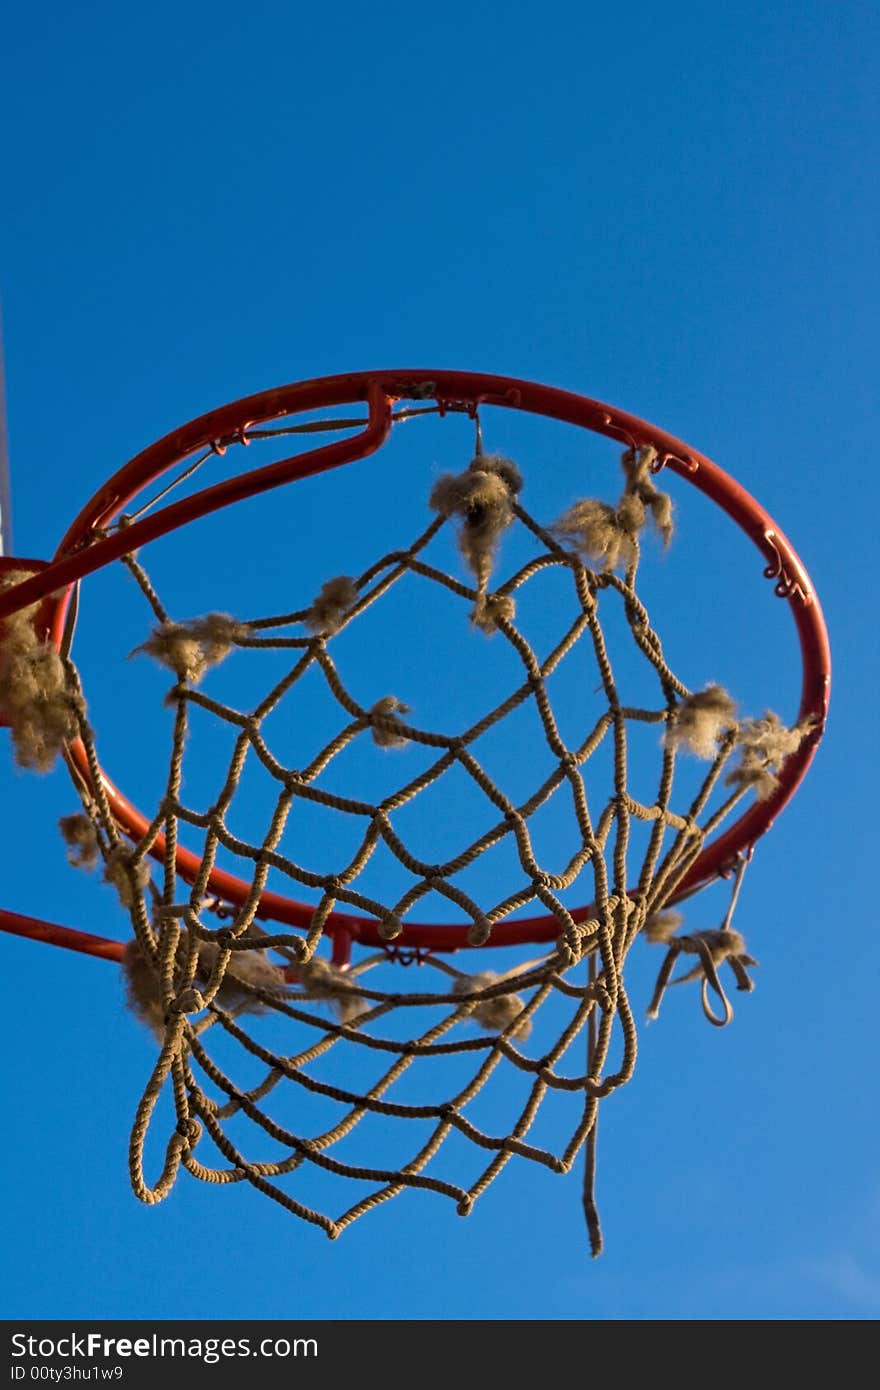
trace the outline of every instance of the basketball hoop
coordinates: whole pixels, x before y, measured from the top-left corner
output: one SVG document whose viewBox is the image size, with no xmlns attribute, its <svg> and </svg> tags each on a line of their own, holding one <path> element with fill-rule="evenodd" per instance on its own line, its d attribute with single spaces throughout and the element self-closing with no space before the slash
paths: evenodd
<svg viewBox="0 0 880 1390">
<path fill-rule="evenodd" d="M 0 914 L 3 929 L 123 963 L 133 1008 L 156 1030 L 163 1046 L 135 1119 L 130 1160 L 133 1189 L 147 1203 L 166 1196 L 181 1166 L 206 1182 L 247 1182 L 335 1238 L 354 1218 L 409 1187 L 442 1192 L 465 1214 L 514 1155 L 565 1173 L 587 1144 L 586 1212 L 594 1255 L 602 1246 L 592 1193 L 597 1105 L 634 1072 L 636 1029 L 622 974 L 627 954 L 640 934 L 667 947 L 651 1011 L 656 1011 L 679 954 L 691 956 L 709 1021 L 724 1025 L 732 1013 L 718 970 L 729 964 L 738 989 L 749 990 L 751 958 L 730 922 L 743 871 L 754 846 L 799 788 L 824 728 L 830 678 L 828 639 L 811 581 L 786 538 L 766 512 L 719 467 L 664 431 L 596 401 L 533 383 L 470 373 L 416 370 L 352 374 L 281 387 L 213 411 L 168 435 L 122 468 L 79 513 L 50 563 L 11 561 L 0 567 L 0 697 L 20 762 L 38 768 L 63 755 L 83 804 L 64 826 L 72 863 L 102 864 L 131 920 L 134 938 L 127 946 L 9 913 Z M 427 415 L 470 417 L 476 432 L 474 452 L 428 490 L 422 534 L 354 575 L 321 574 L 307 581 L 304 608 L 256 620 L 217 613 L 173 619 L 141 556 L 145 546 L 218 510 L 378 452 L 401 420 Z M 772 591 L 789 605 L 803 654 L 799 713 L 791 728 L 772 715 L 743 720 L 721 686 L 691 691 L 671 669 L 636 584 L 644 530 L 652 526 L 668 541 L 672 523 L 663 472 L 675 475 L 717 504 L 758 547 Z M 335 640 L 401 581 L 415 578 L 461 604 L 462 631 L 508 645 L 521 665 L 520 683 L 471 726 L 451 732 L 424 729 L 400 692 L 381 691 L 365 704 L 332 657 Z M 149 814 L 136 808 L 103 770 L 71 648 L 80 581 L 115 562 L 125 564 L 151 609 L 153 629 L 138 648 L 170 671 L 174 725 L 166 794 Z M 529 463 L 484 452 L 480 411 L 494 407 L 541 416 L 594 432 L 623 447 L 623 491 L 618 500 L 576 499 L 561 519 L 532 517 L 518 495 Z M 396 826 L 398 813 L 453 770 L 479 789 L 490 817 L 482 833 L 440 864 L 414 855 Z M 526 800 L 513 801 L 480 762 L 480 739 L 531 702 L 554 768 Z M 262 726 L 309 672 L 319 674 L 342 721 L 333 738 L 301 766 L 277 758 Z M 378 802 L 327 790 L 323 775 L 335 758 L 362 739 L 384 751 L 407 745 L 425 751 L 426 767 Z M 185 805 L 181 790 L 188 724 L 194 709 L 230 727 L 236 745 L 221 791 L 206 811 Z M 317 804 L 363 827 L 358 851 L 334 874 L 315 873 L 285 837 L 291 806 Z M 199 689 L 201 677 L 230 651 L 290 653 L 290 668 L 255 707 L 242 711 Z M 607 706 L 573 744 L 562 739 L 548 689 L 555 672 L 581 642 L 590 651 Z M 551 651 L 537 652 L 517 625 L 516 603 L 536 575 L 555 568 L 570 586 L 571 620 Z M 319 431 L 344 437 L 166 500 L 213 457 Z M 611 605 L 656 679 L 656 705 L 630 706 L 618 688 L 601 621 Z M 335 1158 L 365 1118 L 424 1131 L 413 1155 L 394 1164 Z M 258 761 L 275 788 L 264 835 L 254 844 L 234 835 L 227 820 L 246 760 Z M 479 1127 L 466 1113 L 501 1063 L 524 1079 L 528 1094 L 506 1134 Z M 386 1096 L 415 1065 L 476 1055 L 477 1070 L 449 1093 L 406 1103 Z M 576 846 L 565 862 L 545 869 L 530 839 L 530 819 L 555 796 L 569 798 Z M 671 908 L 721 876 L 734 881 L 731 908 L 718 930 L 680 934 Z M 481 902 L 461 886 L 461 874 L 501 841 L 515 847 L 518 873 L 495 902 Z M 626 783 L 628 728 L 656 725 L 659 767 L 653 800 L 637 800 Z M 308 1137 L 265 1107 L 288 1087 L 340 1107 L 336 1122 Z M 372 1189 L 333 1219 L 296 1195 L 307 1168 Z M 160 1177 L 152 1186 L 142 1173 L 145 1133 L 167 1082 L 176 1114 Z M 528 1138 L 547 1094 L 581 1102 L 568 1141 L 554 1151 Z M 405 891 L 384 902 L 359 890 L 359 877 L 379 844 L 411 878 Z M 372 1085 L 356 1087 L 317 1073 L 344 1048 L 389 1063 Z M 468 1184 L 432 1171 L 450 1135 L 487 1154 L 487 1166 Z M 266 1070 L 257 1085 L 241 1085 L 208 1054 L 204 1034 L 210 1029 Z M 530 536 L 534 556 L 497 584 L 498 543 L 514 527 Z M 613 781 L 600 810 L 583 768 L 605 742 L 613 749 Z M 674 805 L 677 763 L 684 751 L 704 759 L 706 774 L 686 805 Z M 461 563 L 455 572 L 432 563 L 431 544 L 446 527 L 458 533 Z M 501 947 L 501 969 L 459 969 L 448 955 Z M 246 1119 L 274 1156 L 248 1158 L 230 1132 Z M 304 1040 L 299 1052 L 259 1038 L 267 1016 Z M 389 966 L 419 965 L 388 990 L 370 983 Z M 647 826 L 641 863 L 627 865 L 630 827 Z M 428 899 L 453 905 L 458 921 L 433 921 L 420 907 Z M 562 1070 L 578 1037 L 586 1044 L 586 1064 Z M 586 872 L 592 888 L 577 907 L 565 898 Z M 209 1139 L 226 1166 L 204 1164 L 196 1152 Z M 511 949 L 540 947 L 537 958 L 511 963 Z M 363 406 L 357 417 L 302 418 Z M 267 887 L 270 873 L 292 885 L 290 895 Z M 242 866 L 237 875 L 217 863 L 220 853 Z M 538 1022 L 555 1009 L 552 1039 Z M 425 968 L 438 986 L 421 988 Z"/>
</svg>

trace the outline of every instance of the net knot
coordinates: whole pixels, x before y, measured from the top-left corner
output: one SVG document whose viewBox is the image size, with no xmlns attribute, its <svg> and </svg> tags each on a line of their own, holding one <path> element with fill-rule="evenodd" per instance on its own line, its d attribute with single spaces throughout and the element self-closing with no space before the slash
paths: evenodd
<svg viewBox="0 0 880 1390">
<path fill-rule="evenodd" d="M 388 912 L 382 917 L 377 928 L 379 934 L 383 940 L 388 941 L 393 940 L 401 934 L 403 928 L 400 919 L 393 913 Z"/>
<path fill-rule="evenodd" d="M 582 557 L 610 572 L 621 565 L 629 569 L 638 559 L 639 538 L 650 517 L 665 546 L 670 543 L 673 529 L 671 499 L 656 488 L 651 475 L 651 465 L 658 455 L 652 445 L 636 450 L 631 448 L 622 455 L 621 461 L 625 477 L 625 486 L 617 506 L 592 498 L 580 499 L 565 512 L 552 529 L 554 535 L 564 543 L 570 544 Z"/>
<path fill-rule="evenodd" d="M 79 692 L 71 683 L 64 661 L 51 642 L 44 639 L 35 624 L 40 604 L 30 604 L 0 621 L 3 639 L 0 643 L 0 704 L 9 726 L 17 763 L 24 769 L 46 772 L 51 769 L 64 746 L 76 736 L 85 713 L 85 705 Z M 0 577 L 0 589 L 10 589 L 34 576 L 28 571 L 10 570 Z"/>
<path fill-rule="evenodd" d="M 429 505 L 444 518 L 458 517 L 460 521 L 458 537 L 461 553 L 477 581 L 478 595 L 484 594 L 491 574 L 501 536 L 514 519 L 514 502 L 523 485 L 522 475 L 514 461 L 499 456 L 478 454 L 461 474 L 444 474 L 436 482 L 430 494 Z M 475 616 L 474 621 L 480 626 L 480 620 Z"/>
<path fill-rule="evenodd" d="M 91 870 L 97 867 L 100 857 L 100 846 L 97 831 L 90 817 L 82 811 L 68 816 L 61 817 L 58 822 L 61 833 L 67 847 L 67 858 L 71 866 Z"/>
<path fill-rule="evenodd" d="M 487 635 L 492 636 L 498 629 L 500 624 L 513 622 L 516 614 L 516 604 L 514 598 L 507 594 L 487 594 L 479 592 L 475 606 L 471 614 L 471 620 L 474 626 Z"/>
<path fill-rule="evenodd" d="M 565 930 L 556 940 L 556 950 L 561 970 L 565 971 L 580 961 L 584 951 L 584 944 L 588 936 L 593 935 L 598 928 L 598 922 L 592 920 L 586 923 L 578 923 L 571 921 L 567 924 Z"/>
<path fill-rule="evenodd" d="M 179 1117 L 176 1127 L 176 1132 L 185 1142 L 185 1146 L 189 1149 L 194 1149 L 202 1136 L 202 1127 L 198 1120 L 190 1116 Z"/>
<path fill-rule="evenodd" d="M 587 987 L 589 996 L 593 998 L 595 1002 L 603 1013 L 609 1013 L 614 1007 L 614 1002 L 605 985 L 601 978 L 600 978 Z"/>
<path fill-rule="evenodd" d="M 653 445 L 645 445 L 638 449 L 630 448 L 623 455 L 621 461 L 626 481 L 621 506 L 627 507 L 638 531 L 642 530 L 648 513 L 664 545 L 668 547 L 673 534 L 672 499 L 655 486 L 652 471 L 659 455 Z M 641 513 L 636 506 L 636 502 L 641 506 Z"/>
<path fill-rule="evenodd" d="M 492 925 L 488 918 L 481 915 L 472 924 L 468 929 L 467 934 L 467 941 L 470 946 L 482 946 L 488 941 L 491 934 Z"/>
<path fill-rule="evenodd" d="M 736 705 L 728 693 L 719 684 L 709 684 L 704 690 L 692 693 L 682 700 L 671 714 L 665 737 L 666 747 L 686 750 L 701 758 L 710 759 L 717 755 L 719 739 L 736 725 Z"/>
<path fill-rule="evenodd" d="M 107 853 L 105 862 L 104 879 L 115 887 L 123 905 L 131 911 L 139 896 L 146 891 L 150 883 L 150 865 L 142 858 L 135 858 L 135 851 L 123 841 L 119 841 Z"/>
<path fill-rule="evenodd" d="M 146 654 L 175 673 L 182 682 L 198 683 L 209 668 L 225 659 L 235 642 L 243 638 L 247 632 L 247 626 L 224 613 L 212 613 L 186 623 L 164 622 L 156 627 L 146 642 L 135 648 L 130 655 Z"/>
<path fill-rule="evenodd" d="M 758 800 L 767 800 L 779 786 L 779 772 L 789 756 L 799 748 L 803 740 L 815 727 L 812 721 L 804 721 L 791 728 L 784 726 L 777 715 L 768 710 L 763 718 L 745 721 L 740 727 L 738 742 L 740 753 L 738 765 L 727 775 L 725 782 L 737 788 L 754 788 Z"/>
<path fill-rule="evenodd" d="M 306 628 L 311 632 L 331 635 L 337 632 L 345 621 L 358 599 L 358 589 L 355 580 L 349 576 L 342 575 L 324 582 L 307 615 L 305 621 Z"/>
<path fill-rule="evenodd" d="M 409 713 L 409 706 L 390 694 L 376 702 L 371 708 L 368 715 L 374 742 L 379 746 L 385 748 L 401 748 L 407 745 L 409 740 L 397 715 Z"/>
<path fill-rule="evenodd" d="M 174 1002 L 174 1007 L 177 1012 L 185 1014 L 192 1014 L 202 1011 L 206 1006 L 206 1001 L 201 991 L 191 986 L 180 991 Z"/>
</svg>

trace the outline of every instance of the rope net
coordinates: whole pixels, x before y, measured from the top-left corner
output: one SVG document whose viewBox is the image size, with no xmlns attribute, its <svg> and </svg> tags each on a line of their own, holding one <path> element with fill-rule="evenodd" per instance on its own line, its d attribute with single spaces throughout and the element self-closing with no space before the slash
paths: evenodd
<svg viewBox="0 0 880 1390">
<path fill-rule="evenodd" d="M 124 962 L 130 1004 L 161 1041 L 159 1054 L 137 1109 L 130 1142 L 130 1182 L 140 1200 L 155 1204 L 169 1193 L 181 1168 L 209 1184 L 246 1183 L 334 1238 L 357 1218 L 410 1188 L 440 1193 L 464 1216 L 515 1156 L 565 1174 L 586 1145 L 585 1211 L 594 1255 L 602 1248 L 593 1190 L 598 1106 L 634 1074 L 638 1032 L 623 976 L 628 953 L 639 934 L 667 948 L 650 1012 L 655 1015 L 679 954 L 691 955 L 708 1019 L 722 1025 L 732 1014 L 718 971 L 727 962 L 739 989 L 751 989 L 744 941 L 730 926 L 686 936 L 667 906 L 707 840 L 749 791 L 769 795 L 779 768 L 805 731 L 785 729 L 774 716 L 739 722 L 731 698 L 717 685 L 693 693 L 673 674 L 636 588 L 642 530 L 652 522 L 665 542 L 672 532 L 671 504 L 653 483 L 651 448 L 623 454 L 624 490 L 618 504 L 581 500 L 552 528 L 540 524 L 522 507 L 520 471 L 508 460 L 483 454 L 479 430 L 477 455 L 462 474 L 440 478 L 430 497 L 433 519 L 411 546 L 384 556 L 359 576 L 329 579 L 306 609 L 244 622 L 218 613 L 184 623 L 172 620 L 136 554 L 124 560 L 152 610 L 156 627 L 141 649 L 173 672 L 171 754 L 164 797 L 146 834 L 135 845 L 122 838 L 106 799 L 76 668 L 63 653 L 38 699 L 33 671 L 50 660 L 29 623 L 17 615 L 17 668 L 3 675 L 20 761 L 45 763 L 77 727 L 92 767 L 91 786 L 81 786 L 84 811 L 61 822 L 71 862 L 89 868 L 101 862 L 130 916 L 134 935 Z M 521 682 L 473 724 L 452 734 L 421 728 L 397 692 L 363 705 L 349 689 L 332 653 L 338 636 L 409 574 L 442 587 L 461 602 L 462 625 L 510 646 L 522 668 Z M 530 905 L 556 921 L 558 938 L 542 955 L 499 971 L 467 969 L 468 955 L 405 949 L 398 940 L 415 906 L 430 897 L 445 899 L 465 922 L 468 947 L 491 945 L 500 924 Z M 411 851 L 398 825 L 399 812 L 454 769 L 467 776 L 484 799 L 486 828 L 442 863 L 427 862 Z M 483 736 L 530 701 L 537 713 L 553 769 L 525 800 L 513 801 L 480 761 Z M 339 714 L 338 730 L 304 767 L 291 767 L 272 752 L 266 717 L 295 701 L 298 682 L 317 670 Z M 346 748 L 364 738 L 387 750 L 421 744 L 427 768 L 376 803 L 333 793 L 324 773 Z M 288 653 L 289 667 L 257 705 L 245 712 L 203 693 L 198 681 L 234 647 Z M 219 795 L 207 809 L 194 809 L 183 796 L 184 744 L 195 709 L 229 726 L 235 742 Z M 579 642 L 591 649 L 606 708 L 574 744 L 563 739 L 551 701 L 550 678 Z M 552 566 L 568 578 L 572 613 L 562 640 L 540 654 L 517 627 L 517 600 L 529 582 Z M 299 801 L 329 809 L 357 826 L 357 850 L 328 875 L 307 866 L 308 845 L 287 824 Z M 654 708 L 630 707 L 621 698 L 600 620 L 610 604 L 623 614 L 632 641 L 657 680 Z M 275 794 L 262 838 L 250 844 L 230 829 L 230 814 L 246 761 L 254 759 L 269 773 Z M 554 796 L 566 799 L 577 847 L 561 865 L 540 863 L 529 824 Z M 351 961 L 334 964 L 321 949 L 326 928 L 340 909 L 375 921 L 381 946 Z M 481 902 L 461 885 L 462 872 L 503 841 L 514 847 L 518 873 L 495 901 Z M 284 930 L 260 914 L 270 871 L 316 900 L 307 931 Z M 638 800 L 627 787 L 628 739 L 635 725 L 656 725 L 659 764 L 653 800 Z M 381 844 L 407 873 L 407 890 L 385 902 L 363 892 L 358 881 Z M 500 538 L 517 525 L 529 533 L 536 554 L 498 587 L 491 586 Z M 220 853 L 233 858 L 250 887 L 241 908 L 224 907 L 212 896 L 209 877 Z M 429 563 L 430 542 L 451 525 L 467 571 L 464 579 Z M 685 805 L 672 806 L 680 754 L 705 758 L 705 774 Z M 166 1125 L 159 1177 L 145 1176 L 145 1142 L 155 1119 Z M 175 852 L 184 837 L 200 839 L 200 865 L 193 882 L 180 879 Z M 610 743 L 614 778 L 609 796 L 589 779 L 590 759 Z M 562 1143 L 540 1143 L 540 1114 L 552 1101 L 565 1117 Z M 321 1172 L 331 1215 L 306 1200 L 305 1174 Z M 586 913 L 566 907 L 565 892 L 586 874 Z M 639 864 L 629 864 L 636 822 L 645 828 Z M 154 882 L 149 853 L 164 835 L 163 865 Z M 397 960 L 392 988 L 379 988 L 389 960 Z M 38 700 L 50 713 L 33 733 Z M 29 700 L 8 698 L 28 683 Z"/>
</svg>

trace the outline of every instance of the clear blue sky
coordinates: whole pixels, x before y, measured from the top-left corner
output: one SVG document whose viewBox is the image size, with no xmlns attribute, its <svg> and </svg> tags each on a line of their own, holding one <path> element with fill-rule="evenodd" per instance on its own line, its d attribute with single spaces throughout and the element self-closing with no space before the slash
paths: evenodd
<svg viewBox="0 0 880 1390">
<path fill-rule="evenodd" d="M 543 380 L 600 397 L 664 425 L 713 457 L 758 496 L 796 543 L 826 608 L 837 672 L 830 730 L 805 787 L 756 855 L 737 921 L 763 968 L 725 1033 L 704 1026 L 694 998 L 678 990 L 643 1037 L 637 1077 L 602 1113 L 600 1195 L 609 1249 L 598 1264 L 586 1259 L 578 1183 L 512 1167 L 467 1222 L 442 1202 L 403 1197 L 333 1243 L 256 1198 L 183 1182 L 163 1207 L 141 1208 L 126 1183 L 127 1126 L 151 1057 L 151 1040 L 124 1012 L 114 967 L 4 938 L 3 1316 L 14 1317 L 871 1318 L 880 1312 L 876 1078 L 877 945 L 870 881 L 875 859 L 876 536 L 873 467 L 876 418 L 877 10 L 867 3 L 689 4 L 410 5 L 158 4 L 134 12 L 100 1 L 7 13 L 0 80 L 4 149 L 0 257 L 17 551 L 48 556 L 78 508 L 116 467 L 163 431 L 224 401 L 284 381 L 380 365 L 462 366 Z M 712 670 L 687 670 L 691 684 L 719 675 L 754 703 L 796 704 L 797 675 L 788 625 L 754 565 L 703 546 L 681 490 L 680 609 L 668 637 L 687 665 L 690 627 L 719 604 L 715 635 L 731 626 Z M 67 870 L 54 822 L 75 807 L 62 772 L 39 780 L 16 773 L 4 756 L 3 905 L 114 937 L 127 931 L 110 891 Z M 152 756 L 114 703 L 115 680 L 90 635 L 104 610 L 100 584 L 84 593 L 84 651 L 120 782 L 127 752 L 136 779 Z M 389 501 L 353 486 L 357 505 L 329 549 L 385 532 Z M 255 556 L 261 542 L 243 519 L 217 535 Z M 190 575 L 193 612 L 216 606 L 209 572 Z M 144 638 L 129 604 L 114 655 Z M 289 495 L 289 538 L 315 518 Z M 649 994 L 653 959 L 633 979 L 640 1010 Z M 332 554 L 321 579 L 345 568 Z"/>
</svg>

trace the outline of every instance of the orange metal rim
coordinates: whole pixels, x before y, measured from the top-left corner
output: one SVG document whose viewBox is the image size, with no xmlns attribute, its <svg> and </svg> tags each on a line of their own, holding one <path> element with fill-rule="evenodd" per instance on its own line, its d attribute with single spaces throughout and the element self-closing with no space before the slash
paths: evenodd
<svg viewBox="0 0 880 1390">
<path fill-rule="evenodd" d="M 442 410 L 475 412 L 480 406 L 496 406 L 540 415 L 584 428 L 629 446 L 653 445 L 658 452 L 658 466 L 670 469 L 715 502 L 745 533 L 759 550 L 773 593 L 788 605 L 798 633 L 802 661 L 799 719 L 813 721 L 813 730 L 785 764 L 774 796 L 751 806 L 729 829 L 706 846 L 679 887 L 678 898 L 729 872 L 739 856 L 750 851 L 794 795 L 808 770 L 825 725 L 830 688 L 830 649 L 821 607 L 805 569 L 788 539 L 760 504 L 708 458 L 665 431 L 623 411 L 575 393 L 512 378 L 446 370 L 402 369 L 334 376 L 280 387 L 222 406 L 172 432 L 133 458 L 91 498 L 68 530 L 51 563 L 19 586 L 0 595 L 0 617 L 42 599 L 50 638 L 60 647 L 73 584 L 128 552 L 223 507 L 297 480 L 368 457 L 382 446 L 391 432 L 394 401 L 433 399 Z M 369 419 L 362 432 L 215 484 L 110 533 L 107 529 L 143 489 L 201 450 L 246 443 L 247 430 L 294 414 L 359 403 L 368 405 Z M 467 924 L 406 923 L 395 947 L 447 951 L 466 947 Z M 559 936 L 559 922 L 551 914 L 496 923 L 489 945 L 500 946 L 548 942 Z M 385 945 L 374 919 L 334 911 L 326 925 L 339 955 L 350 941 Z M 314 907 L 268 891 L 260 899 L 259 917 L 296 928 L 308 928 Z M 102 780 L 118 827 L 136 841 L 150 823 L 102 771 Z M 234 909 L 248 897 L 247 882 L 215 867 L 208 884 L 211 893 Z M 177 870 L 185 881 L 195 880 L 200 860 L 189 849 L 177 848 Z M 84 746 L 77 742 L 68 749 L 73 774 L 90 783 Z M 160 837 L 151 853 L 161 860 L 165 843 Z M 571 914 L 583 921 L 592 910 L 587 906 Z M 91 954 L 109 954 L 81 946 Z"/>
</svg>

